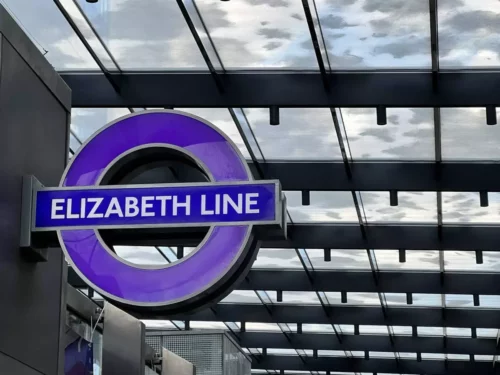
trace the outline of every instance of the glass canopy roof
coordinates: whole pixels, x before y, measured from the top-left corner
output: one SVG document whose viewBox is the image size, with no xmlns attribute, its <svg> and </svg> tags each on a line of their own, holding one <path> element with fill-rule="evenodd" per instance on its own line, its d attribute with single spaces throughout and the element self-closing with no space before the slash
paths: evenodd
<svg viewBox="0 0 500 375">
<path fill-rule="evenodd" d="M 387 123 L 379 126 L 380 108 L 354 105 L 338 108 L 296 106 L 292 103 L 279 109 L 279 126 L 271 126 L 269 108 L 250 107 L 206 108 L 184 106 L 176 109 L 207 119 L 228 135 L 248 161 L 256 165 L 298 163 L 344 165 L 354 189 L 335 190 L 326 182 L 338 171 L 309 182 L 301 175 L 292 176 L 299 186 L 330 186 L 317 189 L 285 189 L 290 225 L 306 228 L 332 228 L 339 248 L 321 248 L 322 238 L 307 238 L 312 248 L 292 248 L 262 245 L 248 278 L 277 273 L 291 283 L 281 291 L 268 282 L 263 288 L 238 287 L 218 304 L 235 308 L 232 320 L 143 320 L 148 327 L 164 330 L 193 329 L 221 329 L 231 331 L 253 359 L 254 373 L 287 374 L 355 374 L 351 372 L 334 371 L 342 358 L 447 362 L 460 361 L 496 362 L 499 325 L 445 317 L 445 311 L 477 314 L 500 313 L 500 292 L 490 285 L 500 281 L 500 253 L 496 244 L 477 249 L 458 240 L 445 243 L 439 231 L 449 228 L 490 228 L 500 221 L 500 196 L 496 184 L 493 190 L 470 191 L 466 188 L 402 189 L 378 189 L 376 184 L 356 185 L 356 171 L 363 163 L 384 175 L 370 174 L 371 179 L 395 181 L 399 166 L 411 167 L 466 163 L 478 166 L 500 162 L 500 127 L 486 125 L 486 106 L 450 107 L 416 106 L 384 108 Z M 326 72 L 347 74 L 415 72 L 498 71 L 500 64 L 499 32 L 500 2 L 493 0 L 243 0 L 239 1 L 191 0 L 149 0 L 147 6 L 135 0 L 100 0 L 94 4 L 83 0 L 0 0 L 53 66 L 64 73 L 112 72 L 167 73 L 302 72 L 319 73 L 322 64 Z M 127 114 L 152 108 L 109 108 L 104 106 L 72 109 L 70 156 L 77 151 L 90 135 L 109 122 Z M 135 264 L 167 264 L 193 249 L 162 246 L 115 246 L 117 255 Z M 280 359 L 298 357 L 312 361 L 323 357 L 332 359 L 331 371 L 260 368 L 265 356 Z M 287 314 L 244 321 L 238 320 L 239 313 L 254 305 L 270 308 L 299 306 L 319 320 L 314 322 L 300 313 L 291 313 L 295 321 L 279 321 Z M 246 334 L 266 332 L 287 337 L 304 336 L 303 344 L 272 337 L 272 341 L 248 341 Z M 395 239 L 381 243 L 377 230 L 392 229 Z M 423 352 L 419 337 L 436 338 L 429 353 Z M 415 338 L 405 346 L 394 344 L 393 337 Z M 439 313 L 434 320 L 418 318 L 426 312 Z M 420 176 L 417 172 L 400 178 L 418 182 Z M 468 338 L 472 343 L 460 348 L 457 338 Z M 410 250 L 399 244 L 413 241 Z M 392 314 L 410 318 L 404 321 L 395 319 Z M 484 233 L 477 231 L 474 238 L 480 241 Z M 407 240 L 405 230 L 415 233 Z M 326 334 L 328 345 L 321 346 Z M 451 347 L 442 344 L 444 336 Z M 382 373 L 374 370 L 358 373 Z"/>
</svg>

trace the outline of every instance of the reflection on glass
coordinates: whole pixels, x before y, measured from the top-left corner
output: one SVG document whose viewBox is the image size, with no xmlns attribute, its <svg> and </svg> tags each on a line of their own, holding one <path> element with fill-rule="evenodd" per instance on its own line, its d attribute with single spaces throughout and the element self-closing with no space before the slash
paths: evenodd
<svg viewBox="0 0 500 375">
<path fill-rule="evenodd" d="M 447 336 L 462 337 L 471 337 L 471 329 L 469 328 L 445 327 L 446 334 Z"/>
<path fill-rule="evenodd" d="M 245 112 L 266 160 L 280 159 L 287 160 L 341 160 L 342 156 L 334 126 L 331 111 L 325 108 L 280 108 L 280 126 L 270 126 L 270 116 L 268 108 L 246 108 Z"/>
<path fill-rule="evenodd" d="M 377 264 L 380 270 L 439 270 L 439 252 L 436 250 L 406 250 L 406 262 L 403 263 L 399 262 L 399 250 L 375 250 Z"/>
<path fill-rule="evenodd" d="M 486 110 L 483 106 L 482 108 L 442 108 L 441 112 L 442 156 L 443 160 L 462 160 L 485 161 L 500 161 L 500 149 L 498 145 L 500 141 L 500 132 L 498 127 L 486 125 Z M 500 114 L 500 111 L 497 110 L 497 118 Z"/>
<path fill-rule="evenodd" d="M 432 192 L 398 192 L 398 206 L 390 206 L 389 192 L 360 192 L 367 223 L 385 222 L 390 223 L 406 222 L 410 223 L 437 223 L 437 202 L 436 193 Z"/>
<path fill-rule="evenodd" d="M 270 296 L 272 303 L 283 303 L 292 304 L 308 305 L 312 305 L 321 304 L 315 292 L 307 292 L 285 291 L 282 292 L 282 301 L 278 302 L 277 297 L 277 291 L 267 291 L 267 294 Z"/>
<path fill-rule="evenodd" d="M 98 66 L 70 26 L 53 1 L 23 0 L 1 0 L 0 2 L 13 17 L 16 22 L 20 25 L 51 64 L 58 70 L 99 70 Z"/>
<path fill-rule="evenodd" d="M 187 69 L 206 70 L 208 69 L 176 2 L 155 0 L 149 1 L 147 6 L 134 0 L 106 0 L 106 10 L 99 11 L 95 9 L 103 1 L 93 4 L 86 4 L 86 0 L 78 0 L 98 33 L 123 70 L 153 70 L 174 69 L 178 70 Z"/>
<path fill-rule="evenodd" d="M 371 270 L 366 250 L 348 249 L 330 249 L 331 261 L 324 261 L 324 249 L 307 249 L 308 256 L 314 268 L 319 270 L 324 269 L 354 269 Z"/>
<path fill-rule="evenodd" d="M 360 324 L 359 329 L 360 334 L 371 334 L 384 335 L 388 335 L 389 333 L 388 328 L 387 326 L 377 325 L 361 325 Z"/>
<path fill-rule="evenodd" d="M 380 352 L 370 351 L 369 354 L 370 357 L 375 358 L 395 358 L 395 353 L 393 352 Z"/>
<path fill-rule="evenodd" d="M 303 324 L 302 327 L 303 332 L 318 333 L 330 333 L 334 334 L 334 331 L 332 325 L 328 324 Z"/>
<path fill-rule="evenodd" d="M 226 297 L 220 302 L 223 303 L 247 303 L 260 304 L 261 302 L 260 300 L 254 291 L 238 290 L 234 290 Z"/>
<path fill-rule="evenodd" d="M 489 207 L 481 207 L 480 202 L 479 193 L 475 192 L 442 192 L 443 206 L 443 223 L 464 223 L 487 224 L 498 223 L 500 220 L 500 193 L 496 192 L 489 192 L 488 195 Z"/>
<path fill-rule="evenodd" d="M 480 295 L 480 306 L 486 308 L 500 308 L 500 295 Z"/>
<path fill-rule="evenodd" d="M 246 159 L 250 159 L 250 155 L 236 126 L 228 110 L 224 108 L 178 108 L 178 110 L 192 114 L 208 121 L 214 125 L 230 138 L 236 145 Z"/>
<path fill-rule="evenodd" d="M 200 321 L 192 321 L 191 320 L 190 325 L 192 329 L 214 330 L 227 330 L 227 328 L 225 324 L 221 322 Z"/>
<path fill-rule="evenodd" d="M 477 337 L 479 338 L 483 337 L 484 338 L 496 338 L 499 330 L 498 329 L 484 328 L 477 328 Z"/>
<path fill-rule="evenodd" d="M 281 332 L 281 330 L 277 323 L 262 323 L 246 322 L 245 326 L 247 331 L 268 331 Z"/>
<path fill-rule="evenodd" d="M 412 293 L 413 304 L 409 306 L 425 306 L 429 307 L 436 306 L 441 307 L 441 294 L 430 294 Z M 387 305 L 407 306 L 407 297 L 405 293 L 384 293 L 385 298 Z"/>
<path fill-rule="evenodd" d="M 497 0 L 463 0 L 459 1 L 451 0 L 440 0 L 438 4 L 440 68 L 467 68 L 498 67 L 500 63 L 497 45 L 500 32 L 500 27 L 497 21 L 500 15 L 500 7 Z"/>
<path fill-rule="evenodd" d="M 494 356 L 492 355 L 474 355 L 474 359 L 477 361 L 485 361 L 492 362 Z"/>
<path fill-rule="evenodd" d="M 347 303 L 342 303 L 341 294 L 340 292 L 326 292 L 327 297 L 330 304 L 335 305 L 341 305 L 339 304 L 350 305 L 365 305 L 380 306 L 380 301 L 379 297 L 377 293 L 369 293 L 351 292 L 347 293 Z"/>
<path fill-rule="evenodd" d="M 166 265 L 169 263 L 167 261 L 160 253 L 155 247 L 137 246 L 114 246 L 114 250 L 119 257 L 131 263 L 138 265 Z"/>
<path fill-rule="evenodd" d="M 327 191 L 323 192 L 317 191 L 310 192 L 310 205 L 306 206 L 302 206 L 302 196 L 300 191 L 287 191 L 285 193 L 287 200 L 287 207 L 290 215 L 294 223 L 320 222 L 358 222 L 355 206 L 350 192 L 338 191 Z"/>
<path fill-rule="evenodd" d="M 444 254 L 445 271 L 463 271 L 486 272 L 498 272 L 500 269 L 500 253 L 495 251 L 483 251 L 483 264 L 476 264 L 476 255 L 474 251 L 455 251 L 445 251 Z"/>
<path fill-rule="evenodd" d="M 110 122 L 115 120 L 123 116 L 131 114 L 129 110 L 125 108 L 73 108 L 71 115 L 71 128 L 80 141 L 85 142 L 90 136 Z M 76 152 L 78 150 L 72 150 Z"/>
<path fill-rule="evenodd" d="M 431 67 L 431 52 L 428 1 L 405 1 L 391 0 L 369 1 L 350 1 L 324 0 L 317 2 L 320 21 L 326 41 L 328 51 L 332 69 L 394 68 L 406 69 Z"/>
<path fill-rule="evenodd" d="M 433 359 L 438 360 L 436 359 L 442 360 L 446 359 L 446 354 L 440 353 L 422 353 L 421 356 L 423 360 L 429 359 L 431 360 Z"/>
<path fill-rule="evenodd" d="M 261 248 L 254 263 L 252 267 L 255 268 L 267 268 L 290 269 L 303 269 L 302 265 L 296 253 L 295 249 L 277 249 Z"/>
<path fill-rule="evenodd" d="M 346 355 L 344 351 L 336 350 L 318 350 L 318 356 L 322 356 L 337 357 L 346 357 Z"/>
<path fill-rule="evenodd" d="M 167 320 L 140 320 L 145 324 L 146 328 L 151 329 L 172 330 L 177 330 L 177 328 L 171 321 Z"/>
<path fill-rule="evenodd" d="M 417 327 L 417 332 L 419 336 L 444 336 L 444 327 Z"/>
<path fill-rule="evenodd" d="M 387 108 L 387 125 L 383 126 L 377 125 L 376 108 L 342 108 L 341 112 L 344 126 L 346 132 L 350 150 L 353 160 L 435 160 L 434 141 L 434 129 L 433 110 L 429 108 Z"/>
<path fill-rule="evenodd" d="M 303 8 L 299 1 L 240 1 L 222 2 L 207 0 L 196 0 L 196 4 L 207 27 L 216 49 L 226 69 L 284 68 L 297 69 L 318 69 L 312 43 L 305 19 Z"/>
</svg>

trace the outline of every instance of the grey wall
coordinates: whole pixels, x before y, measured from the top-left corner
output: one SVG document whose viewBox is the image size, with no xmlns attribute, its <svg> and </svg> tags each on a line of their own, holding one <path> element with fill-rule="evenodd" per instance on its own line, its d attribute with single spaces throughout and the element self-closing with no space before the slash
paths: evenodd
<svg viewBox="0 0 500 375">
<path fill-rule="evenodd" d="M 36 48 L 0 5 L 0 223 L 0 374 L 41 374 L 54 375 L 63 373 L 63 348 L 62 342 L 65 308 L 65 287 L 66 271 L 61 250 L 57 249 L 50 252 L 48 263 L 28 263 L 20 257 L 19 242 L 22 175 L 33 174 L 45 185 L 57 186 L 67 159 L 68 115 L 71 93 Z"/>
<path fill-rule="evenodd" d="M 104 310 L 103 349 L 103 359 L 102 370 L 104 375 L 145 375 L 145 327 L 142 322 L 121 310 L 110 303 L 105 302 Z"/>
</svg>

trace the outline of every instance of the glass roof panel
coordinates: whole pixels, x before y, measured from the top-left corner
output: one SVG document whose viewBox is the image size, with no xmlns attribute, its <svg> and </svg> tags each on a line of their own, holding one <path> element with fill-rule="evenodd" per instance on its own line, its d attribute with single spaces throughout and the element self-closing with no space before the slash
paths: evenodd
<svg viewBox="0 0 500 375">
<path fill-rule="evenodd" d="M 437 294 L 427 294 L 413 293 L 412 296 L 413 300 L 413 304 L 408 306 L 424 306 L 428 307 L 437 306 L 441 306 L 441 295 Z M 407 305 L 407 299 L 405 293 L 384 293 L 386 300 L 387 305 Z"/>
<path fill-rule="evenodd" d="M 451 360 L 462 360 L 469 361 L 470 358 L 468 354 L 447 354 L 448 359 Z"/>
<path fill-rule="evenodd" d="M 377 325 L 361 325 L 360 324 L 359 329 L 360 334 L 371 334 L 384 335 L 388 335 L 388 328 L 387 326 Z"/>
<path fill-rule="evenodd" d="M 375 223 L 382 222 L 386 223 L 395 222 L 420 223 L 437 223 L 437 200 L 436 193 L 432 192 L 398 192 L 399 206 L 390 206 L 389 192 L 361 192 L 360 194 L 367 223 Z"/>
<path fill-rule="evenodd" d="M 362 269 L 369 270 L 371 269 L 366 250 L 348 249 L 343 250 L 341 249 L 330 249 L 331 259 L 330 263 L 324 260 L 324 249 L 307 249 L 308 256 L 315 270 L 328 269 Z"/>
<path fill-rule="evenodd" d="M 486 308 L 500 308 L 500 295 L 481 295 L 479 296 L 480 300 L 480 306 Z"/>
<path fill-rule="evenodd" d="M 269 160 L 283 159 L 288 160 L 341 160 L 342 156 L 335 130 L 332 115 L 329 109 L 323 108 L 280 108 L 280 125 L 276 126 L 270 125 L 270 111 L 266 108 L 248 108 L 244 110 L 265 158 Z"/>
<path fill-rule="evenodd" d="M 193 329 L 198 329 L 217 330 L 228 330 L 227 326 L 222 322 L 212 321 L 191 321 L 189 326 Z"/>
<path fill-rule="evenodd" d="M 281 330 L 277 323 L 264 323 L 246 322 L 245 327 L 247 331 L 270 331 L 281 332 Z"/>
<path fill-rule="evenodd" d="M 473 307 L 473 296 L 471 295 L 448 294 L 447 294 L 445 296 L 445 301 L 446 307 L 466 307 L 468 308 Z"/>
<path fill-rule="evenodd" d="M 472 333 L 470 328 L 464 328 L 450 327 L 446 327 L 445 329 L 446 331 L 446 335 L 448 336 L 461 337 L 471 337 L 471 333 Z"/>
<path fill-rule="evenodd" d="M 493 361 L 494 357 L 493 355 L 474 355 L 474 359 L 477 361 Z"/>
<path fill-rule="evenodd" d="M 442 360 L 446 359 L 446 355 L 442 353 L 422 353 L 421 356 L 423 360 L 430 359 L 438 359 Z"/>
<path fill-rule="evenodd" d="M 497 21 L 500 14 L 500 4 L 495 0 L 463 0 L 459 1 L 453 0 L 440 0 L 438 3 L 440 68 L 467 68 L 498 67 L 500 63 L 498 52 L 498 39 L 500 32 L 500 27 Z"/>
<path fill-rule="evenodd" d="M 125 108 L 72 108 L 72 129 L 79 140 L 83 142 L 98 130 L 108 123 L 120 117 L 131 114 L 129 110 Z M 242 153 L 245 158 L 250 159 L 248 151 L 238 131 L 236 126 L 227 109 L 219 108 L 190 108 L 186 109 L 180 108 L 178 110 L 189 113 L 207 120 L 225 133 L 236 145 Z"/>
<path fill-rule="evenodd" d="M 498 329 L 486 328 L 477 328 L 477 337 L 480 338 L 496 338 L 499 331 Z"/>
<path fill-rule="evenodd" d="M 416 353 L 412 353 L 398 352 L 398 354 L 399 358 L 408 359 L 416 359 L 417 355 Z"/>
<path fill-rule="evenodd" d="M 402 263 L 399 262 L 399 250 L 374 250 L 375 252 L 376 259 L 379 270 L 439 270 L 439 251 L 435 250 L 406 250 L 406 262 Z"/>
<path fill-rule="evenodd" d="M 52 65 L 58 70 L 99 70 L 98 66 L 70 26 L 53 1 L 46 1 L 42 2 L 35 0 L 0 0 L 0 2 L 14 18 Z"/>
<path fill-rule="evenodd" d="M 486 272 L 498 272 L 500 269 L 500 253 L 495 251 L 483 251 L 483 264 L 476 264 L 476 255 L 474 251 L 445 251 L 444 254 L 445 271 L 463 271 Z"/>
<path fill-rule="evenodd" d="M 293 222 L 297 223 L 320 222 L 358 222 L 357 215 L 351 193 L 343 191 L 312 191 L 310 194 L 310 205 L 306 206 L 302 206 L 302 195 L 300 191 L 286 191 L 287 205 L 288 210 Z"/>
<path fill-rule="evenodd" d="M 246 159 L 250 159 L 250 155 L 236 126 L 228 110 L 224 108 L 178 108 L 178 110 L 186 112 L 195 115 L 212 123 L 219 129 L 223 131 L 236 145 Z"/>
<path fill-rule="evenodd" d="M 256 0 L 246 1 L 216 2 L 209 0 L 196 0 L 195 2 L 206 25 L 215 47 L 225 68 L 230 69 L 286 68 L 293 69 L 318 69 L 310 36 L 301 3 L 297 1 L 260 1 Z"/>
<path fill-rule="evenodd" d="M 429 15 L 429 7 L 427 1 L 409 1 L 389 0 L 355 1 L 324 0 L 317 3 L 320 20 L 328 51 L 332 69 L 398 68 L 402 69 L 423 68 L 431 68 L 431 53 Z"/>
<path fill-rule="evenodd" d="M 277 291 L 267 291 L 268 295 L 270 296 L 273 303 L 282 303 L 293 304 L 308 305 L 312 305 L 321 304 L 315 292 L 308 292 L 286 291 L 282 291 L 282 301 L 280 302 L 277 301 Z"/>
<path fill-rule="evenodd" d="M 172 1 L 149 1 L 147 6 L 134 0 L 107 0 L 87 5 L 86 0 L 78 0 L 96 30 L 120 66 L 121 70 L 183 70 L 187 69 L 208 70 L 200 52 L 176 2 Z"/>
<path fill-rule="evenodd" d="M 270 355 L 297 355 L 297 353 L 295 349 L 277 348 L 268 348 L 267 350 L 267 354 Z"/>
<path fill-rule="evenodd" d="M 318 356 L 322 356 L 341 357 L 345 357 L 346 355 L 344 351 L 338 350 L 318 350 Z"/>
<path fill-rule="evenodd" d="M 318 333 L 334 333 L 334 330 L 331 324 L 303 324 L 302 327 L 303 332 Z"/>
<path fill-rule="evenodd" d="M 439 270 L 439 251 L 435 250 L 406 250 L 406 262 L 402 263 L 399 262 L 399 250 L 374 250 L 379 270 L 429 270 Z"/>
<path fill-rule="evenodd" d="M 120 117 L 131 114 L 129 110 L 125 108 L 73 108 L 71 112 L 71 128 L 80 141 L 84 142 L 94 133 L 108 123 Z"/>
<path fill-rule="evenodd" d="M 434 141 L 433 109 L 428 108 L 387 108 L 387 125 L 383 126 L 377 125 L 376 108 L 341 108 L 342 117 L 351 155 L 354 160 L 382 160 L 386 159 L 407 160 L 435 160 Z"/>
<path fill-rule="evenodd" d="M 430 327 L 424 326 L 426 327 L 417 327 L 417 332 L 419 336 L 444 336 L 444 327 Z"/>
<path fill-rule="evenodd" d="M 113 248 L 118 256 L 127 261 L 134 264 L 141 265 L 165 265 L 169 263 L 165 259 L 155 247 L 139 246 L 114 246 Z"/>
<path fill-rule="evenodd" d="M 412 327 L 410 326 L 391 326 L 392 330 L 392 332 L 396 335 L 411 335 L 412 333 Z"/>
<path fill-rule="evenodd" d="M 378 352 L 370 351 L 369 353 L 370 357 L 377 358 L 395 358 L 395 353 L 393 352 Z"/>
<path fill-rule="evenodd" d="M 377 293 L 361 293 L 351 292 L 347 293 L 347 303 L 342 303 L 341 298 L 341 292 L 325 292 L 326 295 L 330 304 L 335 305 L 341 305 L 339 304 L 348 305 L 369 305 L 380 306 L 380 301 L 379 297 Z"/>
<path fill-rule="evenodd" d="M 469 160 L 473 161 L 488 160 L 500 161 L 500 149 L 498 145 L 500 142 L 500 129 L 495 126 L 488 126 L 486 123 L 486 109 L 482 107 L 480 108 L 441 108 L 441 115 L 442 155 L 442 160 Z M 497 109 L 497 118 L 500 114 Z"/>
<path fill-rule="evenodd" d="M 296 253 L 295 249 L 277 249 L 261 248 L 258 253 L 257 257 L 252 267 L 255 268 L 267 268 L 290 269 L 304 269 Z"/>
<path fill-rule="evenodd" d="M 171 321 L 167 320 L 141 320 L 145 325 L 147 329 L 156 329 L 154 328 L 165 330 L 177 330 L 177 328 Z"/>
<path fill-rule="evenodd" d="M 234 290 L 226 297 L 220 302 L 223 303 L 244 303 L 261 304 L 260 300 L 254 291 L 240 290 Z"/>
<path fill-rule="evenodd" d="M 478 192 L 442 192 L 443 206 L 443 223 L 466 223 L 485 224 L 498 223 L 500 220 L 500 193 L 496 192 L 488 192 L 488 199 L 489 207 L 480 207 L 480 198 Z"/>
</svg>

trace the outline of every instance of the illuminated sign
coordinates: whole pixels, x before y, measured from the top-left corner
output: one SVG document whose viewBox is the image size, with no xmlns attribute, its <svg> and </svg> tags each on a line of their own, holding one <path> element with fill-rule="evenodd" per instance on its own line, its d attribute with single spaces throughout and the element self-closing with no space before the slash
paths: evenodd
<svg viewBox="0 0 500 375">
<path fill-rule="evenodd" d="M 69 263 L 87 284 L 103 296 L 128 305 L 147 307 L 157 307 L 169 312 L 184 311 L 210 303 L 228 293 L 233 284 L 246 273 L 255 258 L 258 246 L 254 228 L 285 231 L 286 226 L 285 201 L 278 181 L 254 181 L 247 163 L 235 145 L 219 129 L 200 118 L 177 111 L 162 110 L 139 112 L 123 117 L 101 129 L 85 143 L 67 166 L 58 188 L 43 187 L 32 190 L 31 232 L 57 231 L 59 241 Z M 165 265 L 143 265 L 133 264 L 119 257 L 103 240 L 99 233 L 100 229 L 133 229 L 154 228 L 161 230 L 170 227 L 175 231 L 185 227 L 208 227 L 208 233 L 196 249 L 181 259 Z M 193 162 L 206 178 L 208 182 L 141 185 L 107 185 L 103 183 L 116 165 L 120 163 L 122 170 L 129 168 L 129 158 L 135 153 L 151 149 L 173 150 Z"/>
</svg>

